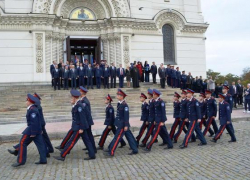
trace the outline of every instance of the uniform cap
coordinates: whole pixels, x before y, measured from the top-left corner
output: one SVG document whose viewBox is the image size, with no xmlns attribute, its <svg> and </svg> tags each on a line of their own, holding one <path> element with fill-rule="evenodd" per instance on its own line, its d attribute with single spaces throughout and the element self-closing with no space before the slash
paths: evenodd
<svg viewBox="0 0 250 180">
<path fill-rule="evenodd" d="M 227 89 L 228 90 L 229 89 L 228 85 L 223 85 L 223 89 Z"/>
<path fill-rule="evenodd" d="M 34 104 L 37 103 L 39 103 L 40 102 L 38 98 L 31 95 L 32 94 L 27 94 L 27 101 L 28 101 Z"/>
<path fill-rule="evenodd" d="M 80 86 L 80 91 L 87 93 L 89 91 L 87 89 L 82 86 Z"/>
<path fill-rule="evenodd" d="M 184 90 L 183 89 L 181 94 L 185 94 L 186 96 L 187 92 Z"/>
<path fill-rule="evenodd" d="M 39 98 L 37 99 L 42 100 L 40 96 L 35 92 L 33 96 Z"/>
<path fill-rule="evenodd" d="M 211 94 L 213 93 L 209 90 L 207 90 L 206 89 L 205 94 Z"/>
<path fill-rule="evenodd" d="M 108 100 L 111 102 L 113 101 L 110 95 L 108 94 L 106 98 Z"/>
<path fill-rule="evenodd" d="M 176 91 L 174 95 L 174 96 L 178 98 L 180 98 L 180 93 L 179 95 Z"/>
<path fill-rule="evenodd" d="M 194 94 L 196 92 L 190 89 L 187 89 L 187 93 L 191 93 Z"/>
<path fill-rule="evenodd" d="M 147 96 L 143 93 L 141 93 L 140 97 L 142 97 L 146 99 L 147 99 Z"/>
<path fill-rule="evenodd" d="M 199 97 L 200 95 L 201 97 L 205 98 L 205 93 L 200 93 Z"/>
<path fill-rule="evenodd" d="M 153 94 L 155 94 L 159 96 L 160 94 L 161 96 L 161 92 L 159 90 L 155 89 L 153 89 Z"/>
<path fill-rule="evenodd" d="M 81 94 L 79 91 L 72 89 L 70 92 L 73 97 L 78 98 L 82 95 Z"/>
<path fill-rule="evenodd" d="M 225 99 L 227 97 L 223 94 L 221 93 L 217 96 L 219 96 L 219 98 Z"/>
<path fill-rule="evenodd" d="M 120 89 L 118 89 L 117 95 L 122 95 L 120 96 L 126 97 L 127 95 Z"/>
<path fill-rule="evenodd" d="M 148 94 L 153 95 L 153 90 L 152 89 L 148 89 Z"/>
</svg>

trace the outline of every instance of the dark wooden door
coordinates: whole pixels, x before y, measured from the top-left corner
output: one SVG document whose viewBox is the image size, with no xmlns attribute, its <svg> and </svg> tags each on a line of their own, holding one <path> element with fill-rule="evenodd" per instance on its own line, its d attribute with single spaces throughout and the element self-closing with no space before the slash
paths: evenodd
<svg viewBox="0 0 250 180">
<path fill-rule="evenodd" d="M 96 50 L 97 48 L 96 53 L 97 51 L 96 57 L 96 61 L 99 65 L 100 64 L 101 58 L 101 37 L 99 37 L 97 41 L 97 46 Z"/>
<path fill-rule="evenodd" d="M 71 61 L 71 50 L 70 41 L 70 37 L 69 35 L 66 39 L 66 47 L 67 57 L 67 61 Z"/>
</svg>

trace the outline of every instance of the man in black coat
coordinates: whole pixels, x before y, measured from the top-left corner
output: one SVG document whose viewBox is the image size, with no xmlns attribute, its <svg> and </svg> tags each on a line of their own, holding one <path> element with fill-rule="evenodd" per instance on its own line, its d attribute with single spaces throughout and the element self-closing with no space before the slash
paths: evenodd
<svg viewBox="0 0 250 180">
<path fill-rule="evenodd" d="M 58 70 L 58 65 L 56 65 L 54 70 L 52 71 L 52 75 L 54 82 L 54 90 L 56 90 L 56 86 L 58 86 L 58 90 L 60 90 L 60 80 L 61 74 L 59 68 Z"/>
<path fill-rule="evenodd" d="M 50 70 L 51 78 L 52 78 L 51 82 L 52 88 L 54 86 L 53 81 L 53 74 L 52 76 L 53 71 L 55 68 L 56 62 L 54 60 L 53 62 L 50 66 Z"/>
<path fill-rule="evenodd" d="M 241 105 L 243 104 L 243 87 L 240 80 L 238 80 L 237 89 L 238 100 L 238 104 Z"/>
<path fill-rule="evenodd" d="M 111 88 L 116 88 L 116 77 L 117 73 L 116 68 L 114 65 L 114 63 L 111 63 L 110 71 L 111 83 Z"/>
<path fill-rule="evenodd" d="M 161 88 L 165 89 L 166 74 L 166 70 L 163 65 L 163 63 L 161 63 L 159 70 L 158 68 L 158 73 L 160 77 L 160 80 Z"/>
<path fill-rule="evenodd" d="M 133 68 L 131 70 L 132 84 L 133 82 L 133 88 L 138 88 L 139 86 L 139 71 L 136 66 L 137 65 L 133 65 Z"/>
<path fill-rule="evenodd" d="M 151 67 L 151 71 L 154 85 L 155 83 L 156 85 L 156 80 L 157 70 L 157 66 L 156 66 L 154 61 L 152 66 Z"/>
<path fill-rule="evenodd" d="M 232 95 L 233 100 L 234 108 L 237 108 L 236 104 L 237 102 L 237 93 L 238 95 L 236 84 L 235 86 L 235 82 L 232 82 L 232 84 L 229 88 L 229 94 Z"/>
</svg>

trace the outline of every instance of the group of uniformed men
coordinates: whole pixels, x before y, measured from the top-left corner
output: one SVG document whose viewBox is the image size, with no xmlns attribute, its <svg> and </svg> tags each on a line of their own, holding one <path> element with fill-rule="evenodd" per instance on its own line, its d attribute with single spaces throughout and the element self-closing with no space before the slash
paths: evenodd
<svg viewBox="0 0 250 180">
<path fill-rule="evenodd" d="M 209 130 L 211 138 L 214 135 L 212 142 L 216 142 L 220 137 L 226 128 L 231 137 L 230 142 L 236 142 L 233 125 L 231 121 L 232 103 L 232 97 L 227 92 L 229 87 L 224 85 L 223 94 L 219 94 L 219 114 L 220 128 L 218 129 L 215 119 L 217 112 L 217 104 L 215 100 L 211 95 L 211 91 L 206 91 L 206 94 L 201 93 L 199 101 L 193 97 L 194 91 L 190 89 L 182 90 L 181 96 L 177 93 L 174 94 L 174 116 L 175 120 L 169 135 L 165 123 L 167 120 L 165 102 L 160 98 L 161 92 L 156 89 L 149 89 L 146 95 L 141 93 L 140 99 L 142 103 L 141 112 L 141 120 L 143 123 L 140 129 L 138 136 L 135 138 L 130 130 L 129 117 L 129 107 L 125 100 L 126 94 L 120 89 L 118 89 L 117 96 L 118 101 L 116 115 L 113 107 L 111 104 L 113 100 L 109 94 L 105 99 L 106 109 L 106 118 L 104 123 L 106 127 L 103 132 L 97 147 L 90 127 L 94 124 L 91 114 L 91 108 L 90 103 L 86 96 L 88 90 L 81 86 L 79 91 L 75 90 L 71 90 L 72 118 L 72 124 L 71 128 L 59 146 L 55 147 L 61 152 L 59 156 L 55 156 L 54 158 L 63 162 L 81 136 L 86 148 L 88 157 L 83 160 L 91 160 L 96 158 L 97 150 L 104 150 L 104 155 L 108 157 L 113 157 L 119 142 L 122 149 L 126 144 L 123 138 L 125 136 L 132 151 L 128 155 L 133 155 L 138 153 L 138 147 L 144 132 L 147 130 L 146 134 L 140 145 L 145 152 L 150 152 L 154 143 L 158 142 L 158 134 L 162 138 L 163 142 L 160 146 L 168 145 L 165 149 L 173 149 L 173 143 L 176 143 L 182 131 L 186 133 L 183 143 L 179 147 L 183 149 L 187 147 L 189 142 L 195 142 L 197 137 L 201 142 L 199 146 L 208 144 L 205 138 L 206 134 Z M 18 145 L 14 146 L 14 150 L 7 150 L 12 154 L 17 156 L 17 163 L 13 164 L 14 168 L 25 164 L 27 155 L 27 147 L 33 140 L 39 150 L 40 160 L 35 164 L 47 164 L 46 157 L 50 157 L 49 153 L 53 153 L 54 151 L 45 129 L 45 124 L 39 95 L 36 92 L 34 95 L 28 94 L 26 103 L 27 105 L 27 113 L 26 115 L 28 127 L 23 131 L 23 135 Z M 114 137 L 107 149 L 104 149 L 104 144 L 111 129 L 114 134 Z M 206 126 L 202 133 L 202 124 Z M 211 123 L 213 126 L 213 130 L 210 129 Z M 178 125 L 178 131 L 175 133 Z M 149 99 L 147 104 L 146 99 Z"/>
</svg>

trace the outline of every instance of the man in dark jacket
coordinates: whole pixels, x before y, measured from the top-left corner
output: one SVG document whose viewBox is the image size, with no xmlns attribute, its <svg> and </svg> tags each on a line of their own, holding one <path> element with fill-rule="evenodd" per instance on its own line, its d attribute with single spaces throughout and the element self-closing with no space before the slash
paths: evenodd
<svg viewBox="0 0 250 180">
<path fill-rule="evenodd" d="M 110 69 L 111 84 L 111 88 L 116 88 L 116 77 L 117 73 L 116 68 L 114 65 L 114 63 L 112 63 Z"/>
<path fill-rule="evenodd" d="M 51 82 L 52 88 L 54 86 L 53 79 L 53 74 L 52 76 L 53 71 L 55 68 L 56 62 L 54 60 L 52 65 L 50 65 L 50 70 L 51 78 L 52 78 Z"/>
<path fill-rule="evenodd" d="M 160 69 L 159 67 L 158 72 L 160 79 L 161 88 L 165 89 L 163 88 L 165 88 L 166 74 L 166 70 L 163 65 L 163 62 L 160 66 Z"/>
<path fill-rule="evenodd" d="M 238 98 L 237 97 L 238 103 L 238 105 L 242 105 L 243 101 L 243 87 L 240 80 L 238 80 L 237 88 L 237 92 Z"/>
<path fill-rule="evenodd" d="M 154 61 L 152 66 L 151 67 L 151 71 L 154 85 L 155 83 L 156 85 L 156 80 L 157 70 L 157 66 L 156 66 Z"/>
<path fill-rule="evenodd" d="M 56 86 L 58 86 L 58 90 L 60 90 L 60 80 L 61 74 L 59 68 L 58 70 L 58 65 L 56 65 L 54 70 L 52 71 L 52 75 L 54 82 L 54 90 L 56 90 Z"/>
</svg>

